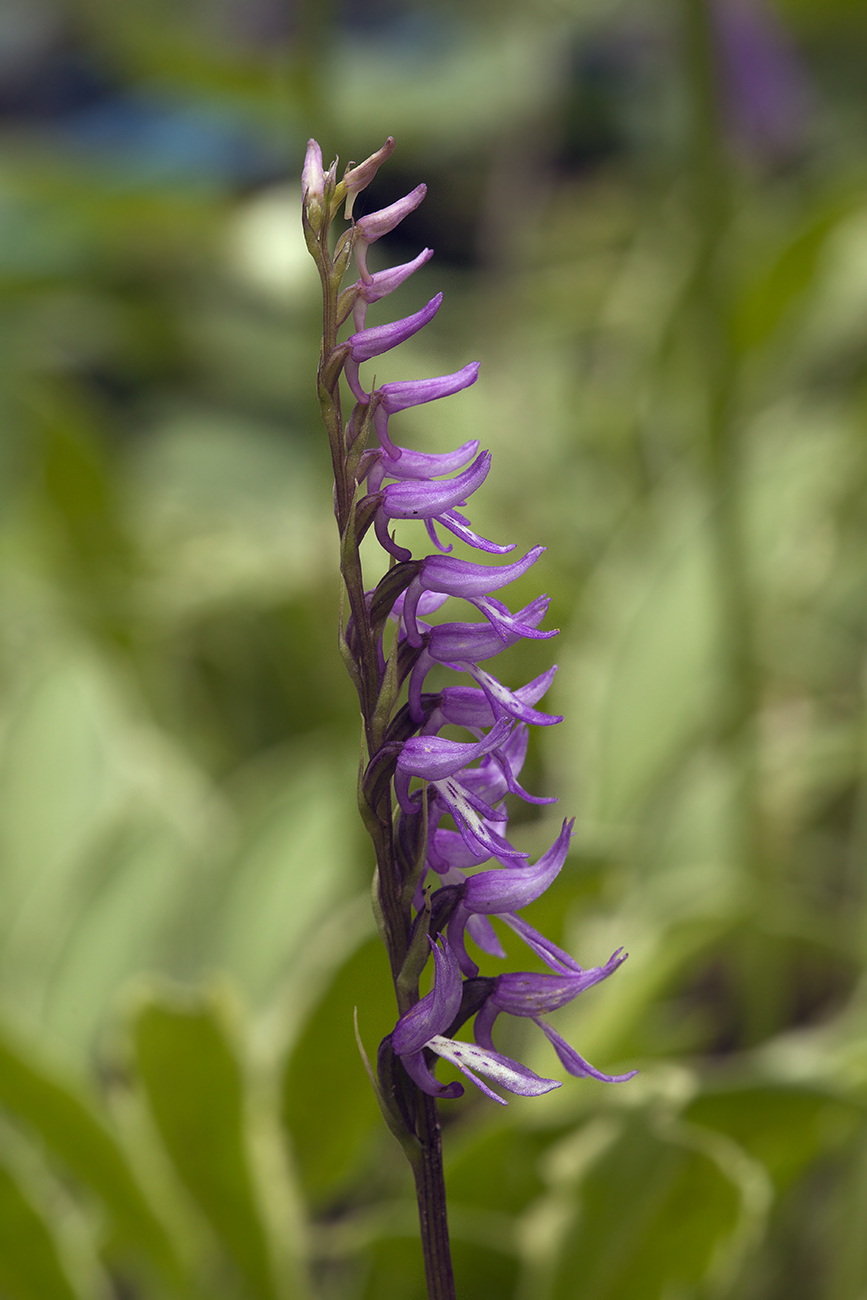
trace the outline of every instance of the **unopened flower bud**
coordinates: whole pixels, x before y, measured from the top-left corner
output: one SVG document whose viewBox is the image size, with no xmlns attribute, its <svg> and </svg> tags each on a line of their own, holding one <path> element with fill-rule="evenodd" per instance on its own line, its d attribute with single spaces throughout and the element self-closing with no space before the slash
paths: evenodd
<svg viewBox="0 0 867 1300">
<path fill-rule="evenodd" d="M 347 220 L 351 219 L 355 196 L 369 185 L 381 164 L 389 158 L 395 147 L 394 137 L 388 137 L 382 147 L 360 164 L 347 169 L 342 182 L 346 189 L 346 199 L 345 216 Z"/>
<path fill-rule="evenodd" d="M 312 138 L 308 143 L 302 174 L 302 190 L 308 219 L 314 228 L 318 227 L 324 207 L 325 176 L 320 145 Z"/>
</svg>

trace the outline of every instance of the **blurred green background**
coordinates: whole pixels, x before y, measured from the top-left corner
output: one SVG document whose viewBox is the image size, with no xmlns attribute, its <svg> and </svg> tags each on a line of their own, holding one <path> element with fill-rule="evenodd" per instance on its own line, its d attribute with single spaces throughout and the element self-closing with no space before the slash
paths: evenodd
<svg viewBox="0 0 867 1300">
<path fill-rule="evenodd" d="M 401 416 L 400 441 L 438 450 L 478 436 L 495 463 L 472 517 L 482 534 L 550 549 L 510 600 L 550 590 L 560 672 L 546 704 L 567 719 L 533 740 L 528 785 L 562 800 L 518 832 L 534 854 L 551 842 L 562 815 L 578 814 L 572 858 L 530 918 L 591 966 L 623 943 L 632 955 L 617 977 L 556 1017 L 557 1027 L 601 1069 L 641 1068 L 622 1089 L 583 1080 L 501 1111 L 476 1095 L 443 1106 L 456 1268 L 461 1300 L 862 1300 L 867 1292 L 867 894 L 867 664 L 867 216 L 865 10 L 854 0 L 660 0 L 408 1 L 5 0 L 0 31 L 0 1297 L 22 1300 L 415 1300 L 423 1290 L 410 1177 L 380 1120 L 352 1035 L 353 1006 L 369 1052 L 393 1024 L 392 993 L 369 913 L 370 862 L 353 806 L 359 722 L 336 648 L 337 572 L 327 453 L 315 403 L 319 284 L 300 237 L 298 173 L 309 134 L 348 163 L 395 135 L 399 147 L 355 215 L 428 181 L 427 202 L 374 252 L 378 268 L 432 246 L 437 256 L 369 320 L 376 324 L 447 292 L 435 324 L 382 362 L 377 381 L 439 374 L 479 358 L 481 382 L 455 399 Z M 555 1066 L 544 1040 L 502 1027 L 500 1044 L 546 1074 Z M 503 660 L 503 680 L 516 687 L 548 665 L 532 642 Z"/>
</svg>

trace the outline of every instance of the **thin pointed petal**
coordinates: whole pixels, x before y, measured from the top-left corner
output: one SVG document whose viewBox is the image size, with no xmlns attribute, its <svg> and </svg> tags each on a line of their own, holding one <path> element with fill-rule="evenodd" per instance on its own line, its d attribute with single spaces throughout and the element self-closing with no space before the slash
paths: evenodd
<svg viewBox="0 0 867 1300">
<path fill-rule="evenodd" d="M 501 917 L 509 926 L 556 974 L 581 974 L 584 970 L 570 955 L 521 918 L 504 912 Z"/>
<path fill-rule="evenodd" d="M 604 1082 L 612 1083 L 625 1082 L 636 1076 L 639 1071 L 633 1070 L 621 1075 L 606 1075 L 591 1065 L 548 1024 L 540 1018 L 534 1018 L 536 1023 L 541 1027 L 552 1044 L 561 1062 L 569 1073 L 577 1077 L 591 1077 Z"/>
<path fill-rule="evenodd" d="M 411 337 L 431 321 L 438 311 L 443 299 L 443 294 L 439 293 L 417 312 L 397 321 L 366 329 L 352 335 L 347 341 L 353 361 L 357 363 L 369 360 L 390 350 Z"/>
<path fill-rule="evenodd" d="M 465 519 L 454 510 L 448 510 L 437 517 L 439 523 L 467 544 L 475 548 L 490 554 L 507 554 L 515 549 L 517 543 L 501 544 L 495 543 L 489 539 L 484 538 L 473 530 Z M 451 545 L 447 548 L 440 545 L 439 550 L 451 551 Z"/>
</svg>

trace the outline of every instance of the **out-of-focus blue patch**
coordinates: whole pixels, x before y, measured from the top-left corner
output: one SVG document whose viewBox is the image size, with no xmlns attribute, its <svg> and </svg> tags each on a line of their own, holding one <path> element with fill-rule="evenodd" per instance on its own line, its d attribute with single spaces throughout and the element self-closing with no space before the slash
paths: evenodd
<svg viewBox="0 0 867 1300">
<path fill-rule="evenodd" d="M 219 106 L 176 102 L 155 93 L 106 98 L 70 113 L 54 124 L 53 133 L 61 145 L 80 151 L 85 161 L 109 172 L 114 185 L 123 188 L 188 185 L 199 186 L 233 186 L 255 184 L 285 172 L 287 160 L 236 115 Z"/>
</svg>

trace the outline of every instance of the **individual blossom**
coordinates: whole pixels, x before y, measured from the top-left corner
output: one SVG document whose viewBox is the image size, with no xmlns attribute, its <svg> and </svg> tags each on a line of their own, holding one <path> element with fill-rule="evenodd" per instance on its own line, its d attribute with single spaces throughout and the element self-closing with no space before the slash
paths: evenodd
<svg viewBox="0 0 867 1300">
<path fill-rule="evenodd" d="M 471 978 L 478 974 L 478 967 L 469 957 L 465 949 L 464 933 L 469 921 L 493 915 L 503 919 L 538 899 L 556 879 L 566 860 L 574 820 L 564 822 L 560 833 L 551 848 L 533 865 L 512 866 L 486 871 L 467 877 L 454 865 L 445 877 L 443 888 L 451 891 L 454 909 L 447 930 L 448 942 L 464 974 Z M 477 920 L 470 930 L 480 947 L 493 955 L 500 955 L 502 950 L 489 923 L 480 926 Z"/>
<path fill-rule="evenodd" d="M 501 603 L 490 598 L 492 593 L 524 575 L 545 551 L 546 547 L 538 546 L 531 549 L 523 558 L 509 565 L 489 566 L 440 555 L 426 557 L 408 589 L 403 604 L 403 614 L 407 637 L 411 646 L 418 647 L 422 646 L 422 637 L 415 618 L 416 606 L 423 591 L 430 591 L 460 597 L 472 604 L 485 616 L 504 641 L 510 632 L 517 632 L 519 637 L 550 637 L 554 632 L 540 632 L 517 621 Z"/>
<path fill-rule="evenodd" d="M 615 952 L 604 966 L 582 970 L 576 963 L 574 971 L 557 971 L 553 974 L 509 973 L 496 976 L 491 982 L 491 990 L 474 1021 L 474 1035 L 479 1046 L 493 1052 L 492 1028 L 501 1012 L 532 1019 L 543 1031 L 553 1046 L 561 1062 L 568 1072 L 577 1077 L 592 1077 L 608 1083 L 626 1082 L 638 1072 L 634 1070 L 621 1075 L 606 1075 L 591 1065 L 542 1018 L 542 1013 L 550 1013 L 572 1001 L 587 989 L 610 976 L 627 957 L 621 948 Z"/>
<path fill-rule="evenodd" d="M 508 1104 L 477 1075 L 482 1074 L 512 1093 L 527 1096 L 538 1096 L 561 1086 L 559 1081 L 540 1077 L 527 1067 L 498 1053 L 495 1049 L 458 1041 L 444 1036 L 444 1032 L 452 1023 L 460 1007 L 462 998 L 462 979 L 455 958 L 447 947 L 433 945 L 435 968 L 433 989 L 400 1018 L 391 1036 L 392 1051 L 400 1058 L 404 1068 L 421 1090 L 431 1096 L 453 1099 L 463 1094 L 464 1088 L 457 1080 L 445 1086 L 436 1080 L 425 1057 L 426 1051 L 450 1061 L 488 1097 L 502 1105 Z"/>
</svg>

